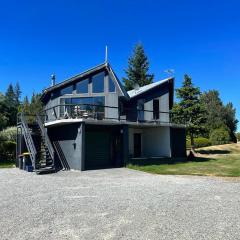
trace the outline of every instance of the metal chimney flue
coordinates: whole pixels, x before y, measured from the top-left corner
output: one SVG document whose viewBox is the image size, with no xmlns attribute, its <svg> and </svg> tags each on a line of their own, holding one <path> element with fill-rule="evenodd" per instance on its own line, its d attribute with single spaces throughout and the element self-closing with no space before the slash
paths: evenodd
<svg viewBox="0 0 240 240">
<path fill-rule="evenodd" d="M 51 77 L 51 86 L 54 86 L 55 84 L 56 77 L 55 74 L 52 74 Z"/>
<path fill-rule="evenodd" d="M 134 87 L 133 85 L 134 89 L 135 90 L 137 90 L 135 91 L 139 90 L 140 87 L 138 83 L 134 83 Z"/>
</svg>

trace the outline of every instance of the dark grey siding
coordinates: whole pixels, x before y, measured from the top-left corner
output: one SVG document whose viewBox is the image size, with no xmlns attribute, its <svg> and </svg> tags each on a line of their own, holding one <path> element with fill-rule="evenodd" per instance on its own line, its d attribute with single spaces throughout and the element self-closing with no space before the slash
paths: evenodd
<svg viewBox="0 0 240 240">
<path fill-rule="evenodd" d="M 113 167 L 122 167 L 126 161 L 125 159 L 128 155 L 128 146 L 126 140 L 128 139 L 127 130 L 127 126 L 123 126 L 117 125 L 118 126 L 85 125 L 85 170 L 94 169 L 106 168 Z"/>
<path fill-rule="evenodd" d="M 173 128 L 172 126 L 170 134 L 171 138 L 171 151 L 172 157 L 186 157 L 186 129 L 184 128 Z"/>
<path fill-rule="evenodd" d="M 127 120 L 130 121 L 136 121 L 137 119 L 138 114 L 137 111 L 137 104 L 139 100 L 142 100 L 144 104 L 145 103 L 148 102 L 156 98 L 158 98 L 162 96 L 167 93 L 169 93 L 169 108 L 167 111 L 171 109 L 173 104 L 173 82 L 171 81 L 172 82 L 167 82 L 158 86 L 150 90 L 138 95 L 137 96 L 132 98 L 128 101 L 124 101 L 123 104 L 123 113 L 122 115 L 126 114 Z"/>
<path fill-rule="evenodd" d="M 66 125 L 55 127 L 49 128 L 48 131 L 49 136 L 52 142 L 53 141 L 58 141 L 60 145 L 66 159 L 71 169 L 82 170 L 82 161 L 83 155 L 82 146 L 83 146 L 82 142 L 82 138 L 84 134 L 84 128 L 82 124 L 68 124 L 70 125 Z"/>
<path fill-rule="evenodd" d="M 116 167 L 122 167 L 126 163 L 128 156 L 128 126 L 126 125 L 121 126 L 121 125 L 108 126 L 98 125 L 87 125 L 84 123 L 77 124 L 72 124 L 55 127 L 48 128 L 48 133 L 51 141 L 58 141 L 65 157 L 71 169 L 82 170 L 99 169 L 103 168 Z"/>
</svg>

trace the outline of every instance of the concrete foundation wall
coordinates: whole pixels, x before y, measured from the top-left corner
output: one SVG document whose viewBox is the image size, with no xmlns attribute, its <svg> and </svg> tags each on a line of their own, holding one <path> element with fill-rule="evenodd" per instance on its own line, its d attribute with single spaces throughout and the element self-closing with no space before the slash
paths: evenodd
<svg viewBox="0 0 240 240">
<path fill-rule="evenodd" d="M 142 152 L 143 156 L 148 157 L 156 157 L 163 156 L 170 157 L 171 155 L 170 136 L 170 128 L 168 127 L 161 127 L 157 128 L 152 128 L 144 129 L 142 137 Z"/>
<path fill-rule="evenodd" d="M 168 127 L 156 127 L 152 128 L 143 128 L 139 129 L 135 128 L 129 128 L 129 153 L 130 155 L 134 155 L 134 133 L 141 133 L 142 135 L 142 156 L 145 157 L 156 157 L 163 156 L 170 157 L 171 155 L 170 133 L 170 128 Z"/>
</svg>

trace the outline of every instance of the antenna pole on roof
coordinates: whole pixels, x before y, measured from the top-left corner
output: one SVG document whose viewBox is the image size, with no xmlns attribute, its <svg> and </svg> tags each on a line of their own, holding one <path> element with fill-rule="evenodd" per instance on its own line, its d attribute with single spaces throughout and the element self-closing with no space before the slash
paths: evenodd
<svg viewBox="0 0 240 240">
<path fill-rule="evenodd" d="M 108 63 L 108 48 L 106 44 L 105 51 L 105 63 Z"/>
<path fill-rule="evenodd" d="M 175 70 L 173 69 L 166 69 L 168 70 L 163 71 L 169 75 L 169 77 L 173 77 L 175 73 Z"/>
</svg>

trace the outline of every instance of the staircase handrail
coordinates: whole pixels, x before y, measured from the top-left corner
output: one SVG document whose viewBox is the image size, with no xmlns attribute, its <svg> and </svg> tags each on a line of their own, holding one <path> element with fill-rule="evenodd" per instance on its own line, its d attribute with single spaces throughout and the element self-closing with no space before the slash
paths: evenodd
<svg viewBox="0 0 240 240">
<path fill-rule="evenodd" d="M 22 129 L 24 133 L 24 135 L 23 133 L 26 143 L 27 147 L 30 153 L 30 157 L 32 162 L 32 164 L 34 167 L 35 170 L 35 164 L 37 151 L 36 150 L 32 137 L 27 124 L 26 121 L 25 117 L 23 113 L 22 112 L 20 116 Z"/>
<path fill-rule="evenodd" d="M 46 145 L 49 151 L 51 158 L 54 159 L 54 153 L 55 155 L 54 149 L 47 133 L 39 115 L 37 113 L 36 116 L 36 120 L 40 128 L 42 136 L 44 137 Z"/>
</svg>

